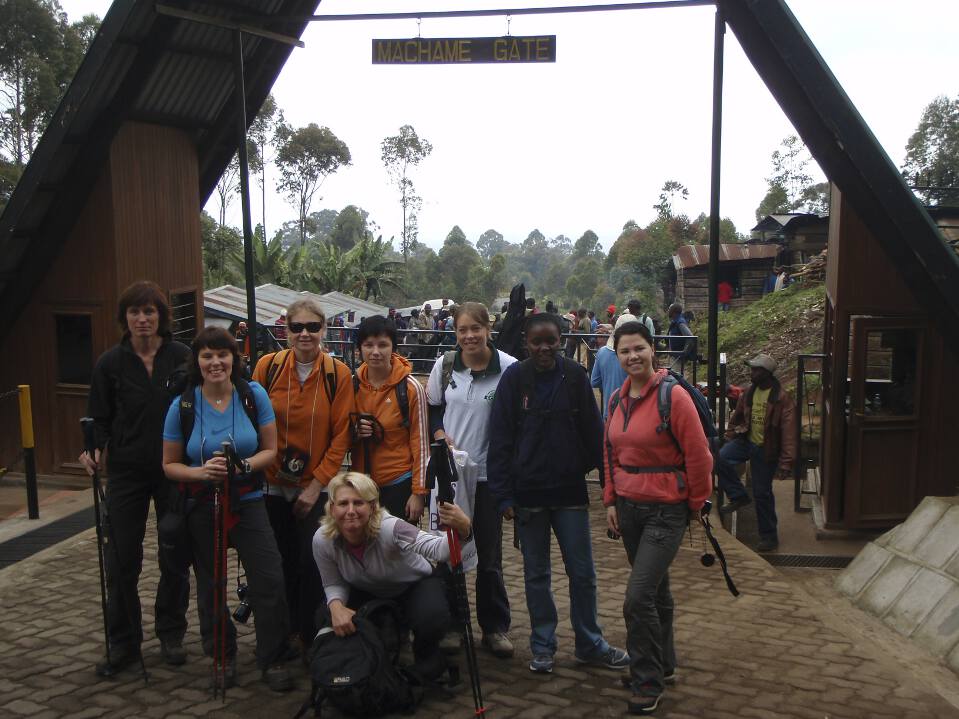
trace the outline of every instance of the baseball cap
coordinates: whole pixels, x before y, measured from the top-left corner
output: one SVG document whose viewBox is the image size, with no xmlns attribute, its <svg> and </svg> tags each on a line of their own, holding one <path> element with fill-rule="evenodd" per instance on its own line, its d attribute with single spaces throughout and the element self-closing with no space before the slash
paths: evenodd
<svg viewBox="0 0 959 719">
<path fill-rule="evenodd" d="M 607 312 L 611 314 L 615 314 L 616 310 L 616 305 L 612 304 L 607 307 Z"/>
<path fill-rule="evenodd" d="M 745 363 L 751 367 L 759 367 L 765 369 L 771 373 L 774 373 L 777 367 L 777 361 L 767 354 L 758 354 L 758 355 Z"/>
</svg>

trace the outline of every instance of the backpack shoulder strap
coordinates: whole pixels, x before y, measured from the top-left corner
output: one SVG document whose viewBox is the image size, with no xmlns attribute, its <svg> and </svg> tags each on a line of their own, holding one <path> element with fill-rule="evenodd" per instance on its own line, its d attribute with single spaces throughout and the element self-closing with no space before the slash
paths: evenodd
<svg viewBox="0 0 959 719">
<path fill-rule="evenodd" d="M 279 370 L 286 362 L 292 351 L 289 349 L 283 349 L 272 354 L 270 364 L 267 370 L 265 381 L 265 388 L 268 394 L 272 388 Z"/>
<path fill-rule="evenodd" d="M 234 383 L 240 400 L 244 410 L 252 425 L 254 430 L 259 438 L 258 410 L 256 405 L 255 396 L 252 389 L 247 381 L 239 377 Z"/>
<path fill-rule="evenodd" d="M 335 360 L 329 354 L 324 352 L 322 355 L 325 388 L 329 403 L 332 404 L 336 395 L 337 387 L 337 382 Z"/>
<path fill-rule="evenodd" d="M 657 394 L 657 402 L 659 415 L 662 423 L 656 428 L 657 434 L 666 430 L 679 451 L 683 451 L 671 429 L 671 412 L 672 388 L 680 383 L 672 371 L 668 371 L 660 383 Z"/>
<path fill-rule="evenodd" d="M 195 395 L 193 383 L 189 383 L 180 396 L 179 413 L 181 432 L 183 439 L 184 453 L 191 436 L 195 422 Z"/>
<path fill-rule="evenodd" d="M 360 380 L 358 375 L 353 375 L 352 380 L 354 394 L 358 394 L 360 387 Z"/>
<path fill-rule="evenodd" d="M 570 375 L 579 372 L 585 373 L 584 368 L 578 362 L 562 356 L 563 366 L 563 375 L 562 380 L 566 387 L 570 414 L 576 416 L 579 412 L 579 398 L 577 394 L 577 384 Z"/>
<path fill-rule="evenodd" d="M 451 381 L 452 377 L 454 361 L 455 361 L 456 351 L 452 350 L 444 353 L 441 366 L 442 372 L 441 378 L 442 380 L 442 392 L 445 397 L 445 392 Z"/>
<path fill-rule="evenodd" d="M 608 403 L 608 417 L 612 417 L 614 413 L 620 402 L 621 396 L 621 388 L 617 388 L 610 396 Z"/>
<path fill-rule="evenodd" d="M 395 392 L 401 415 L 403 428 L 409 428 L 410 424 L 410 412 L 408 386 L 408 381 L 417 381 L 408 375 L 395 386 Z M 357 380 L 354 376 L 354 381 L 356 384 Z"/>
</svg>

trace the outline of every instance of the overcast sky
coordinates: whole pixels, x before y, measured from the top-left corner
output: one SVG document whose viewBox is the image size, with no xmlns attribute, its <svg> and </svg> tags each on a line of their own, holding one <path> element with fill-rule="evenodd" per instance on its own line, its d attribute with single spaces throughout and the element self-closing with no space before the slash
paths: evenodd
<svg viewBox="0 0 959 719">
<path fill-rule="evenodd" d="M 557 35 L 557 63 L 546 65 L 373 66 L 370 60 L 371 38 L 501 36 L 508 31 L 505 17 L 415 21 L 313 22 L 303 35 L 306 49 L 296 49 L 272 91 L 290 123 L 326 125 L 350 147 L 354 164 L 331 176 L 317 194 L 312 210 L 355 204 L 367 210 L 385 237 L 401 236 L 402 212 L 379 157 L 381 140 L 409 123 L 435 150 L 411 176 L 425 204 L 420 215 L 420 240 L 438 248 L 454 223 L 473 241 L 489 227 L 520 243 L 534 227 L 549 237 L 564 234 L 575 240 L 587 229 L 594 230 L 607 250 L 628 219 L 644 225 L 654 217 L 652 206 L 665 179 L 679 180 L 689 188 L 689 200 L 678 208 L 692 217 L 708 209 L 712 71 L 713 7 L 513 17 L 508 28 L 512 35 Z M 924 107 L 938 94 L 957 95 L 959 1 L 945 0 L 788 0 L 790 7 L 896 165 Z M 732 32 L 726 35 L 721 213 L 745 233 L 754 223 L 754 211 L 765 192 L 771 154 L 793 129 L 742 52 Z M 470 0 L 323 0 L 318 11 L 323 14 L 551 5 L 563 0 Z M 270 178 L 266 220 L 269 234 L 297 213 L 274 189 Z M 60 0 L 72 20 L 89 11 L 104 16 L 110 0 Z M 240 225 L 238 199 L 228 212 L 231 224 Z M 254 202 L 253 223 L 261 221 L 259 203 Z M 211 200 L 206 209 L 216 217 L 217 205 Z"/>
</svg>

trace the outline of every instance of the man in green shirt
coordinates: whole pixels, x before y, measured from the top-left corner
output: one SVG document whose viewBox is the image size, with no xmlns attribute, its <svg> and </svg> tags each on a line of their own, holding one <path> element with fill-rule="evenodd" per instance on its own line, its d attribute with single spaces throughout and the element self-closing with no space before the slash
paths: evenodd
<svg viewBox="0 0 959 719">
<path fill-rule="evenodd" d="M 735 465 L 749 461 L 760 541 L 756 549 L 761 552 L 775 551 L 778 547 L 777 521 L 772 483 L 773 479 L 788 479 L 791 475 L 796 452 L 794 401 L 783 389 L 775 376 L 776 362 L 770 355 L 760 354 L 748 361 L 752 383 L 746 392 L 741 395 L 734 411 L 730 417 L 726 443 L 721 450 L 716 465 L 719 485 L 730 501 L 720 509 L 721 514 L 728 515 L 752 502 L 737 474 Z"/>
</svg>

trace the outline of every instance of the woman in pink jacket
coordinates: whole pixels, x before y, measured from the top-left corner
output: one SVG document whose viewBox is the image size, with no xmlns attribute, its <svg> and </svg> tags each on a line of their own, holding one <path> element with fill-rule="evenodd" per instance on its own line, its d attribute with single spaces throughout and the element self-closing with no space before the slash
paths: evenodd
<svg viewBox="0 0 959 719">
<path fill-rule="evenodd" d="M 668 429 L 663 429 L 658 404 L 658 391 L 668 372 L 656 369 L 654 342 L 647 328 L 640 322 L 627 322 L 614 332 L 614 349 L 627 377 L 621 388 L 610 397 L 605 433 L 605 472 L 604 502 L 610 531 L 621 535 L 632 569 L 627 585 L 624 608 L 632 694 L 628 707 L 632 714 L 652 714 L 658 706 L 666 684 L 674 682 L 676 661 L 673 643 L 673 600 L 669 588 L 668 569 L 679 548 L 691 513 L 698 512 L 711 492 L 712 457 L 695 407 L 687 391 L 675 383 L 670 390 L 671 411 Z"/>
</svg>

